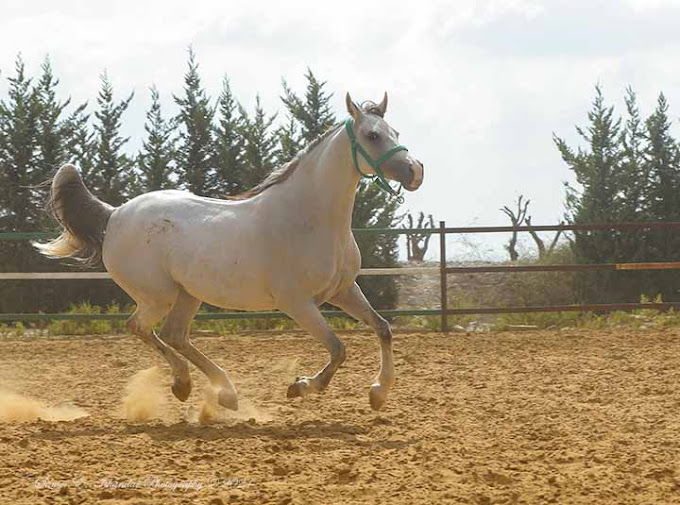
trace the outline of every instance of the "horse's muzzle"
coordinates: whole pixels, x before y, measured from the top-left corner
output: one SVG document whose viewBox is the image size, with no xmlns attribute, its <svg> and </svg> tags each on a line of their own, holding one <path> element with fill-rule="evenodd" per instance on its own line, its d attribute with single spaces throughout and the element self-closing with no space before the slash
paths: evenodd
<svg viewBox="0 0 680 505">
<path fill-rule="evenodd" d="M 410 180 L 407 184 L 403 184 L 404 188 L 409 191 L 414 191 L 418 189 L 421 185 L 423 181 L 424 173 L 424 167 L 421 162 L 416 160 L 410 167 L 411 176 Z"/>
</svg>

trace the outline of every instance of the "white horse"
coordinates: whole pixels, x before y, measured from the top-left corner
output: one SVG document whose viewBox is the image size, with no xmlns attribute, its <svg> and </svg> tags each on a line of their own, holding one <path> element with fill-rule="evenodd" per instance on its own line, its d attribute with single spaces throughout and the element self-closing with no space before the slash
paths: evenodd
<svg viewBox="0 0 680 505">
<path fill-rule="evenodd" d="M 355 281 L 362 261 L 350 227 L 356 189 L 361 176 L 374 176 L 389 190 L 385 177 L 401 183 L 407 190 L 416 190 L 423 181 L 423 165 L 397 144 L 398 133 L 383 120 L 387 104 L 387 94 L 379 105 L 371 102 L 358 107 L 347 94 L 348 121 L 330 130 L 253 189 L 238 197 L 223 200 L 196 196 L 188 192 L 172 190 L 149 192 L 114 208 L 94 197 L 86 188 L 77 170 L 70 164 L 59 169 L 51 183 L 51 208 L 64 229 L 61 235 L 51 242 L 36 245 L 42 253 L 51 257 L 72 257 L 95 263 L 101 259 L 114 281 L 134 299 L 138 306 L 128 322 L 128 328 L 159 351 L 172 367 L 174 378 L 172 392 L 181 402 L 187 399 L 192 388 L 187 360 L 200 369 L 218 391 L 218 403 L 227 408 L 238 409 L 237 392 L 226 372 L 196 348 L 188 338 L 190 323 L 203 301 L 222 308 L 245 310 L 282 310 L 319 340 L 330 353 L 330 360 L 322 370 L 310 377 L 301 377 L 289 386 L 287 394 L 290 398 L 324 390 L 345 358 L 345 347 L 324 319 L 318 307 L 326 301 L 371 326 L 380 339 L 381 368 L 369 392 L 370 405 L 377 410 L 383 405 L 394 380 L 391 326 L 371 307 Z M 158 336 L 152 328 L 165 318 Z"/>
</svg>

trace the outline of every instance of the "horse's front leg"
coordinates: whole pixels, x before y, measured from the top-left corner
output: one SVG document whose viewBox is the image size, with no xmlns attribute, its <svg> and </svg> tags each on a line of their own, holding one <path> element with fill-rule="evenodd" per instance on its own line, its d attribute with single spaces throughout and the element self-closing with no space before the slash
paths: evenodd
<svg viewBox="0 0 680 505">
<path fill-rule="evenodd" d="M 373 309 L 357 284 L 354 284 L 328 301 L 338 307 L 354 318 L 370 326 L 380 339 L 381 358 L 380 369 L 375 381 L 371 386 L 369 393 L 370 406 L 375 410 L 379 410 L 385 402 L 389 391 L 393 385 L 395 376 L 392 343 L 392 333 L 390 324 Z"/>
<path fill-rule="evenodd" d="M 297 322 L 302 328 L 309 332 L 323 344 L 330 354 L 330 359 L 324 368 L 312 377 L 298 377 L 294 383 L 289 386 L 287 393 L 287 398 L 303 397 L 312 392 L 319 392 L 326 388 L 336 371 L 345 360 L 345 346 L 331 329 L 313 301 L 310 300 L 298 303 L 288 303 L 281 309 Z"/>
</svg>

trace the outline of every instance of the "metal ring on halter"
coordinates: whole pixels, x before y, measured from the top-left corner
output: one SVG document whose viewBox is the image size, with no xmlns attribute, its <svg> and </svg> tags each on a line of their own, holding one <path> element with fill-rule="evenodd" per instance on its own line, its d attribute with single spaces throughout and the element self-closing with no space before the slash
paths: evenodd
<svg viewBox="0 0 680 505">
<path fill-rule="evenodd" d="M 364 178 L 373 179 L 377 186 L 391 194 L 397 197 L 399 203 L 403 203 L 404 199 L 401 193 L 402 187 L 400 183 L 398 190 L 393 189 L 385 177 L 383 172 L 380 166 L 393 155 L 398 152 L 408 150 L 404 145 L 398 145 L 393 147 L 387 151 L 377 159 L 371 157 L 358 141 L 353 129 L 353 118 L 348 118 L 344 123 L 351 145 L 352 158 L 356 169 Z M 363 173 L 359 166 L 357 152 L 359 152 L 367 163 L 374 169 L 375 173 L 371 175 Z"/>
</svg>

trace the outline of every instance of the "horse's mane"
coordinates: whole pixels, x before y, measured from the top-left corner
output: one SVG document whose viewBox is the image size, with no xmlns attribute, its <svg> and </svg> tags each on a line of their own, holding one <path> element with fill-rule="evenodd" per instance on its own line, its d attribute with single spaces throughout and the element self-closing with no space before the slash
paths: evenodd
<svg viewBox="0 0 680 505">
<path fill-rule="evenodd" d="M 271 172 L 264 180 L 252 188 L 242 193 L 235 195 L 225 196 L 229 200 L 243 200 L 251 198 L 261 193 L 267 189 L 288 179 L 295 171 L 304 157 L 311 152 L 339 128 L 342 124 L 336 124 L 325 132 L 313 140 L 290 160 Z"/>
<path fill-rule="evenodd" d="M 243 200 L 251 198 L 261 193 L 267 189 L 288 179 L 295 171 L 304 157 L 312 151 L 327 138 L 341 127 L 344 123 L 339 123 L 330 128 L 325 132 L 312 141 L 304 148 L 296 154 L 294 158 L 273 171 L 261 182 L 252 188 L 244 192 L 237 195 L 229 195 L 224 198 L 230 200 Z M 377 115 L 382 117 L 382 113 L 376 103 L 370 101 L 366 101 L 361 104 L 361 108 L 364 113 Z"/>
</svg>

